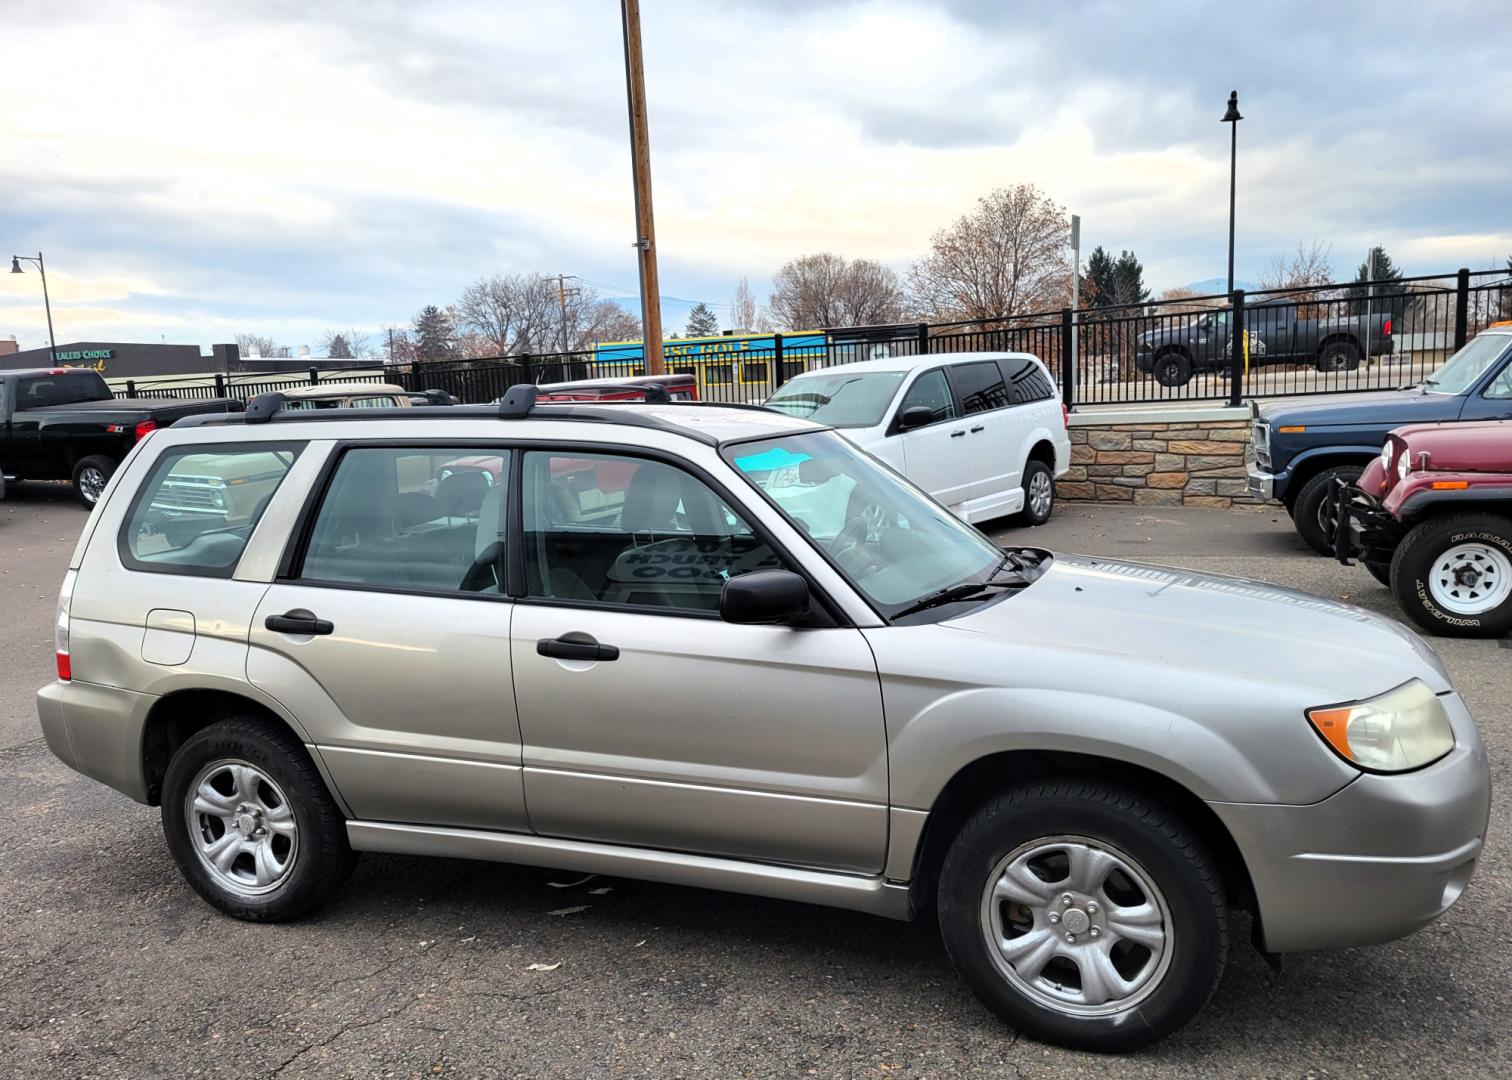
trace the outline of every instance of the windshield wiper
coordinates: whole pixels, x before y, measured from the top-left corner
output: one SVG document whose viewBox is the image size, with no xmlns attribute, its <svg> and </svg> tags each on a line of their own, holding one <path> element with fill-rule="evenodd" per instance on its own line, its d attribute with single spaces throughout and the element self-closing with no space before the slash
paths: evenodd
<svg viewBox="0 0 1512 1080">
<path fill-rule="evenodd" d="M 893 620 L 946 604 L 968 599 L 993 588 L 1014 589 L 1027 587 L 1031 582 L 1022 578 L 998 581 L 990 580 L 979 582 L 965 582 L 938 590 L 923 597 L 914 603 L 893 614 Z"/>
</svg>

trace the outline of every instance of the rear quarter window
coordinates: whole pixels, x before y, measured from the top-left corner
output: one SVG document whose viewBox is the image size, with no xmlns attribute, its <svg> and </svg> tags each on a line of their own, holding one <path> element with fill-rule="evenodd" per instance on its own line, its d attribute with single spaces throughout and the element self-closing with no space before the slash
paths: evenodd
<svg viewBox="0 0 1512 1080">
<path fill-rule="evenodd" d="M 258 521 L 303 447 L 304 443 L 258 443 L 222 446 L 187 446 L 166 451 L 157 461 L 133 501 L 117 543 L 122 562 L 132 570 L 201 576 L 230 577 Z"/>
</svg>

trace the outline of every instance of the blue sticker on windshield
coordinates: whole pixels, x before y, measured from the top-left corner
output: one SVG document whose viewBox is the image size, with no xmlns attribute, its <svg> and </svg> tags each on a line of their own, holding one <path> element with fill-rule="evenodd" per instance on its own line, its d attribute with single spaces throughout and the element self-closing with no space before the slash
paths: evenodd
<svg viewBox="0 0 1512 1080">
<path fill-rule="evenodd" d="M 745 472 L 765 472 L 798 465 L 811 459 L 812 455 L 805 453 L 795 453 L 780 446 L 775 446 L 759 453 L 734 458 L 735 466 Z"/>
</svg>

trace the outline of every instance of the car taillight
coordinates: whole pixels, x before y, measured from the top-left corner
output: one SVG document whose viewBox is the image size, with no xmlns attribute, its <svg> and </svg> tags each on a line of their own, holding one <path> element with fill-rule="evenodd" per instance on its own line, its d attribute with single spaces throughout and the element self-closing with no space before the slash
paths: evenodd
<svg viewBox="0 0 1512 1080">
<path fill-rule="evenodd" d="M 55 624 L 55 651 L 57 676 L 60 681 L 71 681 L 71 664 L 69 638 L 69 611 L 76 572 L 71 570 L 66 573 L 58 596 Z"/>
<path fill-rule="evenodd" d="M 138 423 L 135 427 L 135 440 L 140 441 L 153 431 L 157 429 L 157 423 L 152 420 L 148 420 Z"/>
<path fill-rule="evenodd" d="M 1062 407 L 1063 427 L 1069 428 L 1069 406 L 1063 402 Z"/>
<path fill-rule="evenodd" d="M 1383 334 L 1388 336 L 1392 334 L 1392 320 L 1388 317 L 1384 320 L 1383 327 Z"/>
</svg>

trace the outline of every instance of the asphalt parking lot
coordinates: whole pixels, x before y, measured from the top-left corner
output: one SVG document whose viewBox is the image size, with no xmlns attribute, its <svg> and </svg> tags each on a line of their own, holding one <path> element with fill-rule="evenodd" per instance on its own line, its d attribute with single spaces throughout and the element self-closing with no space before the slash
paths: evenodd
<svg viewBox="0 0 1512 1080">
<path fill-rule="evenodd" d="M 933 928 L 762 899 L 501 865 L 366 855 L 346 891 L 316 918 L 286 926 L 252 926 L 218 916 L 184 886 L 161 841 L 158 814 L 71 772 L 46 753 L 34 721 L 32 691 L 51 677 L 51 622 L 56 588 L 85 515 L 64 487 L 20 485 L 0 507 L 0 1057 L 11 1075 L 108 1076 L 947 1076 L 1074 1077 L 1093 1067 L 1113 1076 L 1343 1077 L 1512 1075 L 1511 882 L 1507 853 L 1512 642 L 1434 641 L 1481 726 L 1497 783 L 1489 852 L 1464 900 L 1439 924 L 1405 941 L 1372 949 L 1289 957 L 1280 976 L 1239 943 L 1217 996 L 1197 1022 L 1157 1047 L 1126 1058 L 1098 1059 L 1018 1040 L 976 1003 L 954 976 Z M 1070 505 L 1039 531 L 1003 533 L 1004 540 L 1257 577 L 1391 612 L 1390 596 L 1366 574 L 1305 553 L 1283 514 Z"/>
</svg>

